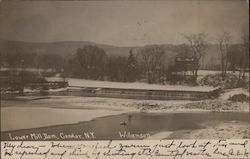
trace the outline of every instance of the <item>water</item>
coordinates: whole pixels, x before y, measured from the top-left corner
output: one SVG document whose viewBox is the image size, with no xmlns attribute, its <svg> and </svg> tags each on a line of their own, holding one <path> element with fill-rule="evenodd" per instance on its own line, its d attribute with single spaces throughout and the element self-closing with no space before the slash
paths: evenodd
<svg viewBox="0 0 250 159">
<path fill-rule="evenodd" d="M 121 139 L 118 132 L 124 132 L 124 131 L 132 133 L 141 134 L 139 133 L 145 134 L 149 133 L 151 135 L 155 133 L 164 131 L 168 131 L 189 130 L 200 129 L 204 127 L 201 123 L 215 121 L 220 122 L 225 121 L 229 121 L 248 122 L 249 118 L 249 113 L 214 113 L 208 112 L 206 113 L 149 113 L 135 113 L 116 115 L 98 118 L 94 120 L 87 122 L 82 122 L 74 124 L 62 125 L 31 129 L 22 130 L 7 132 L 2 132 L 2 140 L 9 140 L 8 133 L 12 133 L 12 136 L 19 135 L 27 135 L 33 133 L 41 133 L 54 134 L 60 136 L 59 134 L 63 132 L 65 134 L 82 134 L 85 132 L 94 132 L 97 140 L 107 139 Z M 126 121 L 126 125 L 121 125 L 121 121 L 122 122 Z"/>
<path fill-rule="evenodd" d="M 31 104 L 27 107 L 28 104 L 26 102 L 26 106 L 20 105 L 22 106 L 13 106 L 5 107 L 1 108 L 1 131 L 11 131 L 23 129 L 28 129 L 42 127 L 47 127 L 52 125 L 56 125 L 71 124 L 76 123 L 80 121 L 88 121 L 97 117 L 101 117 L 103 116 L 121 114 L 121 112 L 110 109 L 104 110 L 106 109 L 101 109 L 86 107 L 88 108 L 82 107 L 80 108 L 82 109 L 72 108 L 53 108 L 41 106 L 40 107 L 37 103 L 33 105 Z M 51 107 L 54 104 L 50 104 Z"/>
</svg>

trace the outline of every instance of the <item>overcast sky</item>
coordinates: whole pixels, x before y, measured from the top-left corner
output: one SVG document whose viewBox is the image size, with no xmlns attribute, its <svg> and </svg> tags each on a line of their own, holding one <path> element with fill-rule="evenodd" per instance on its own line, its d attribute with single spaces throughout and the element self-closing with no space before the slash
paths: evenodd
<svg viewBox="0 0 250 159">
<path fill-rule="evenodd" d="M 182 34 L 186 34 L 204 32 L 209 35 L 209 40 L 213 41 L 216 36 L 225 31 L 231 33 L 235 42 L 239 41 L 243 28 L 248 28 L 248 5 L 245 0 L 210 0 L 194 1 L 188 0 L 178 1 L 171 0 L 167 1 L 73 1 L 71 2 L 67 1 L 55 2 L 49 1 L 33 2 L 29 1 L 23 2 L 2 2 L 0 13 L 0 39 L 28 41 L 31 42 L 49 42 L 70 40 L 77 41 L 89 41 L 120 46 L 130 46 L 150 44 L 158 44 L 169 43 L 173 44 L 185 42 L 183 38 Z"/>
</svg>

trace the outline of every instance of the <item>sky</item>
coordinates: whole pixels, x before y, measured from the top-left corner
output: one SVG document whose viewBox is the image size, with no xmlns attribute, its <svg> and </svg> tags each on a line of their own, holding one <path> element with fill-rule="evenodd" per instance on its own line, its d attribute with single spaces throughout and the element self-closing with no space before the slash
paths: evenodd
<svg viewBox="0 0 250 159">
<path fill-rule="evenodd" d="M 11 1 L 5 1 L 1 2 L 0 11 L 0 39 L 9 40 L 15 40 L 31 42 L 79 41 L 89 41 L 106 44 L 120 46 L 140 46 L 148 44 L 177 44 L 186 42 L 182 35 L 195 34 L 203 32 L 207 34 L 209 42 L 214 42 L 218 36 L 224 32 L 229 32 L 233 37 L 232 41 L 239 42 L 242 33 L 244 29 L 248 28 L 249 24 L 248 5 L 246 0 L 181 0 L 177 1 L 173 0 L 159 0 L 153 1 L 149 0 L 131 1 L 122 0 L 118 1 L 111 1 L 27 1 L 23 2 Z"/>
</svg>

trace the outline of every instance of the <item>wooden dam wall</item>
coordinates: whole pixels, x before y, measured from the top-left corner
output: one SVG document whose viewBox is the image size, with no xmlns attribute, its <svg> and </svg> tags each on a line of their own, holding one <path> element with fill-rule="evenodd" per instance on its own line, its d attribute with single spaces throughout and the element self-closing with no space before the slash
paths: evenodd
<svg viewBox="0 0 250 159">
<path fill-rule="evenodd" d="M 43 90 L 36 92 L 25 92 L 21 95 L 23 96 L 45 96 L 49 95 L 62 96 L 71 96 L 92 97 L 102 97 L 117 98 L 132 99 L 153 100 L 200 100 L 212 98 L 219 96 L 220 90 L 216 89 L 212 91 L 201 91 L 167 90 L 158 90 L 136 89 L 129 89 L 109 88 L 87 87 L 68 87 L 68 88 L 62 91 L 49 91 Z M 2 99 L 12 99 L 21 94 L 18 93 L 1 93 Z"/>
<path fill-rule="evenodd" d="M 73 88 L 69 88 L 67 94 L 69 95 L 78 96 L 99 97 L 123 98 L 134 99 L 138 99 L 159 100 L 200 100 L 207 99 L 215 97 L 219 95 L 219 91 L 220 90 L 216 89 L 212 91 L 191 91 L 171 90 L 155 90 L 135 89 L 128 89 L 108 88 L 101 88 L 89 87 L 85 87 L 83 88 L 79 88 L 77 89 Z"/>
</svg>

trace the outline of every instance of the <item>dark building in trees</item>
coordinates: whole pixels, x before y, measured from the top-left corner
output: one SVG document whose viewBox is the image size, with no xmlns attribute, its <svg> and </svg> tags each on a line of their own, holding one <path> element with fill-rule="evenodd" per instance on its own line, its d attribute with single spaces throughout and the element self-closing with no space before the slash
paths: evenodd
<svg viewBox="0 0 250 159">
<path fill-rule="evenodd" d="M 176 57 L 175 62 L 175 72 L 190 72 L 188 71 L 193 72 L 195 69 L 195 59 L 193 58 L 186 58 Z"/>
<path fill-rule="evenodd" d="M 190 57 L 192 58 L 184 57 L 186 58 L 180 57 L 176 57 L 174 63 L 174 65 L 169 68 L 169 71 L 168 80 L 174 82 L 182 81 L 193 82 L 195 81 L 195 70 L 196 62 L 195 58 Z"/>
</svg>

